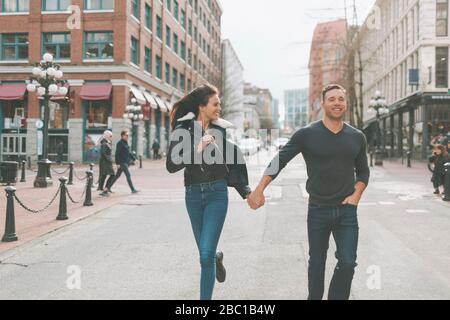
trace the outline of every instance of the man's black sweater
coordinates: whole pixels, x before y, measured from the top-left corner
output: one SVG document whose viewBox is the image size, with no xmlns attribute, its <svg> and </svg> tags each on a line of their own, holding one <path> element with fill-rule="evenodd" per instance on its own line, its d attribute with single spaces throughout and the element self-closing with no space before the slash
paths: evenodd
<svg viewBox="0 0 450 320">
<path fill-rule="evenodd" d="M 322 121 L 317 121 L 296 132 L 292 138 L 274 159 L 264 174 L 276 179 L 283 168 L 298 154 L 302 153 L 306 163 L 308 176 L 306 188 L 310 196 L 310 203 L 326 206 L 336 206 L 341 204 L 346 198 L 354 193 L 356 181 L 362 182 L 367 186 L 369 181 L 370 171 L 368 165 L 366 150 L 367 146 L 366 138 L 362 132 L 345 123 L 341 132 L 335 134 L 326 127 Z"/>
</svg>

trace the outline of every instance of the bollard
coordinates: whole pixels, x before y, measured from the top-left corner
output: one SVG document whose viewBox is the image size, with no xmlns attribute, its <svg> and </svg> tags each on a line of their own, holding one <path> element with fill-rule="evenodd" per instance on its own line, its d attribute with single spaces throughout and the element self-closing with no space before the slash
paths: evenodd
<svg viewBox="0 0 450 320">
<path fill-rule="evenodd" d="M 62 177 L 59 179 L 60 183 L 60 195 L 59 212 L 57 217 L 56 220 L 60 221 L 67 220 L 69 219 L 67 215 L 67 203 L 66 196 L 67 194 L 66 183 L 68 179 L 66 177 Z"/>
<path fill-rule="evenodd" d="M 7 196 L 6 220 L 5 227 L 5 233 L 2 239 L 2 242 L 13 242 L 18 240 L 15 229 L 15 223 L 14 200 L 14 195 L 16 191 L 17 190 L 13 187 L 9 186 L 5 188 L 5 189 Z"/>
<path fill-rule="evenodd" d="M 408 151 L 407 154 L 407 166 L 408 168 L 412 168 L 411 159 L 412 154 L 411 151 Z"/>
<path fill-rule="evenodd" d="M 450 200 L 450 163 L 447 163 L 444 165 L 445 169 L 445 177 L 444 190 L 444 194 L 443 201 L 449 202 Z"/>
<path fill-rule="evenodd" d="M 93 172 L 91 171 L 86 171 L 87 179 L 86 189 L 86 193 L 85 200 L 83 205 L 86 206 L 93 206 L 92 199 L 92 194 L 91 190 L 93 182 Z"/>
<path fill-rule="evenodd" d="M 143 168 L 142 159 L 142 155 L 140 155 L 139 158 L 140 167 L 138 168 L 142 169 Z"/>
<path fill-rule="evenodd" d="M 371 150 L 370 155 L 370 167 L 373 167 L 373 153 Z"/>
<path fill-rule="evenodd" d="M 69 176 L 68 185 L 72 185 L 74 184 L 73 182 L 73 178 L 74 162 L 70 162 L 69 165 Z"/>
<path fill-rule="evenodd" d="M 22 167 L 21 178 L 20 182 L 26 182 L 26 174 L 25 170 L 26 162 L 24 159 L 22 162 Z"/>
<path fill-rule="evenodd" d="M 28 157 L 28 169 L 31 170 L 32 169 L 31 166 L 31 157 Z"/>
</svg>

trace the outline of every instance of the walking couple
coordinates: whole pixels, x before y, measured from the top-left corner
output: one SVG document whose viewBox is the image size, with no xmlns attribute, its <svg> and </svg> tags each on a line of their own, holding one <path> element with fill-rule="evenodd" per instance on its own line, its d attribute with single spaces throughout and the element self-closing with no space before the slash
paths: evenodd
<svg viewBox="0 0 450 320">
<path fill-rule="evenodd" d="M 233 125 L 220 118 L 221 104 L 218 90 L 209 84 L 197 88 L 175 104 L 171 114 L 171 121 L 173 132 L 166 164 L 169 172 L 174 173 L 184 169 L 184 176 L 186 191 L 185 201 L 200 256 L 201 273 L 200 288 L 200 300 L 211 300 L 216 279 L 220 282 L 225 281 L 226 271 L 223 262 L 224 253 L 216 251 L 228 209 L 228 186 L 235 188 L 255 211 L 265 205 L 264 190 L 280 173 L 283 168 L 297 155 L 302 153 L 307 165 L 308 176 L 307 189 L 310 195 L 308 211 L 308 229 L 309 251 L 308 284 L 309 293 L 308 300 L 318 300 L 323 298 L 325 266 L 330 235 L 332 234 L 336 244 L 336 257 L 338 261 L 330 286 L 328 299 L 348 299 L 356 265 L 358 237 L 358 227 L 357 210 L 359 202 L 368 184 L 370 174 L 366 154 L 367 145 L 365 137 L 360 131 L 343 122 L 347 109 L 346 90 L 338 85 L 329 85 L 322 90 L 322 107 L 324 111 L 324 119 L 299 130 L 271 162 L 257 188 L 252 192 L 249 186 L 246 165 L 239 149 L 226 140 L 226 129 Z M 231 149 L 233 154 L 229 155 Z"/>
<path fill-rule="evenodd" d="M 107 196 L 112 192 L 111 188 L 124 172 L 129 186 L 133 194 L 138 192 L 135 188 L 131 179 L 131 175 L 129 169 L 129 164 L 132 160 L 136 160 L 134 156 L 131 152 L 128 143 L 129 135 L 129 131 L 122 131 L 120 141 L 116 144 L 115 162 L 118 167 L 117 174 L 115 172 L 113 167 L 112 148 L 112 141 L 113 135 L 111 131 L 105 131 L 102 138 L 99 141 L 100 146 L 99 175 L 99 182 L 98 191 L 102 191 L 101 196 Z"/>
</svg>

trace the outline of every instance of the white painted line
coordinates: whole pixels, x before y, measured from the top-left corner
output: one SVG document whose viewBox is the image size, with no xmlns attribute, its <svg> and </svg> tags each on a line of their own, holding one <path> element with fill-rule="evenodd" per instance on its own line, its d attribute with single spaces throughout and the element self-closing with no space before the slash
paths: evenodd
<svg viewBox="0 0 450 320">
<path fill-rule="evenodd" d="M 430 211 L 426 210 L 422 210 L 413 209 L 409 210 L 406 210 L 408 214 L 409 213 L 427 213 Z"/>
<path fill-rule="evenodd" d="M 397 203 L 393 202 L 379 202 L 380 205 L 391 206 L 389 205 L 394 205 Z"/>
<path fill-rule="evenodd" d="M 377 206 L 378 204 L 374 202 L 361 202 L 360 201 L 359 206 Z"/>
</svg>

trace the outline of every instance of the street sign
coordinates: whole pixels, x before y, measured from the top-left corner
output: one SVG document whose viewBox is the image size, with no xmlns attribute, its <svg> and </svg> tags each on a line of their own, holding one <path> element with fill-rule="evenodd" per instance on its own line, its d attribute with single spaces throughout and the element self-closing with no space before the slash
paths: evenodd
<svg viewBox="0 0 450 320">
<path fill-rule="evenodd" d="M 37 120 L 36 123 L 36 128 L 38 129 L 42 129 L 44 124 L 43 125 L 43 121 L 41 120 Z"/>
</svg>

